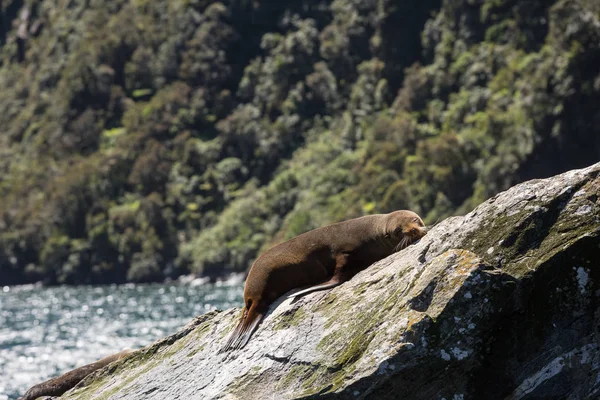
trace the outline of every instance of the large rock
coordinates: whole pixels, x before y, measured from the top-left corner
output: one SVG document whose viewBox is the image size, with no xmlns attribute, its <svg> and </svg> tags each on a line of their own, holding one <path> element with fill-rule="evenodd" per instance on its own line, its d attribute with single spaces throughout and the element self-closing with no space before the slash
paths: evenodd
<svg viewBox="0 0 600 400">
<path fill-rule="evenodd" d="M 111 365 L 87 379 L 63 397 L 70 399 L 285 399 L 297 398 L 384 399 L 600 399 L 599 305 L 600 301 L 600 164 L 548 179 L 526 182 L 492 198 L 464 217 L 449 218 L 438 225 L 419 243 L 373 265 L 337 289 L 308 295 L 296 302 L 280 300 L 244 349 L 223 354 L 217 352 L 239 318 L 239 309 L 210 313 L 195 319 L 181 331 L 146 348 L 126 360 Z"/>
</svg>

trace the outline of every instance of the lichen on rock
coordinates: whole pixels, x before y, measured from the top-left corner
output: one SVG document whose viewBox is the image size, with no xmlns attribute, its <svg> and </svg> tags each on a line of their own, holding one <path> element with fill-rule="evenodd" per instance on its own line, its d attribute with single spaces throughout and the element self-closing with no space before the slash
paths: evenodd
<svg viewBox="0 0 600 400">
<path fill-rule="evenodd" d="M 600 283 L 600 163 L 585 169 L 572 171 L 549 179 L 525 182 L 486 201 L 466 216 L 449 218 L 438 224 L 418 243 L 369 267 L 350 281 L 330 291 L 309 294 L 295 302 L 284 297 L 275 304 L 247 346 L 239 351 L 217 353 L 239 317 L 239 310 L 217 311 L 195 319 L 178 333 L 92 375 L 62 397 L 66 399 L 154 399 L 177 398 L 218 399 L 307 398 L 368 399 L 522 399 L 545 398 L 586 399 L 600 396 L 599 308 Z"/>
</svg>

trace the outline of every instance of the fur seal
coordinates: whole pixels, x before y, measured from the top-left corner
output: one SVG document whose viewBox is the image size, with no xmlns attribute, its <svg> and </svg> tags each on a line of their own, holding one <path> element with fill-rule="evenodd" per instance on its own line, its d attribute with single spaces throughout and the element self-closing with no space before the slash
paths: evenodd
<svg viewBox="0 0 600 400">
<path fill-rule="evenodd" d="M 426 234 L 426 229 L 420 217 L 412 211 L 402 210 L 386 214 L 370 215 L 341 222 L 319 228 L 305 233 L 271 248 L 258 257 L 251 267 L 245 283 L 244 296 L 244 306 L 240 320 L 220 352 L 244 347 L 274 301 L 285 293 L 293 289 L 306 286 L 310 287 L 289 296 L 296 297 L 312 292 L 332 288 L 347 281 L 360 271 L 374 263 L 415 242 Z"/>
<path fill-rule="evenodd" d="M 77 385 L 80 381 L 93 372 L 133 352 L 130 348 L 117 353 L 110 355 L 90 364 L 72 370 L 58 377 L 53 378 L 32 387 L 18 400 L 33 400 L 39 397 L 46 396 L 60 396 L 70 389 Z"/>
</svg>

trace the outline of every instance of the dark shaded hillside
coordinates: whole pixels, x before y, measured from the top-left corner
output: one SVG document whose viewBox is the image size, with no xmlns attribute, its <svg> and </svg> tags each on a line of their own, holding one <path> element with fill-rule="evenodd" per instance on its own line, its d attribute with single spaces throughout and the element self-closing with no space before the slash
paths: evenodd
<svg viewBox="0 0 600 400">
<path fill-rule="evenodd" d="M 262 247 L 333 221 L 365 214 L 410 207 L 431 222 L 441 217 L 470 210 L 486 198 L 518 182 L 588 165 L 600 158 L 600 6 L 595 0 L 523 1 L 496 0 L 398 1 L 385 0 L 285 1 L 87 1 L 0 1 L 0 285 L 43 280 L 47 283 L 95 283 L 160 280 L 189 272 L 214 276 L 244 270 Z"/>
</svg>

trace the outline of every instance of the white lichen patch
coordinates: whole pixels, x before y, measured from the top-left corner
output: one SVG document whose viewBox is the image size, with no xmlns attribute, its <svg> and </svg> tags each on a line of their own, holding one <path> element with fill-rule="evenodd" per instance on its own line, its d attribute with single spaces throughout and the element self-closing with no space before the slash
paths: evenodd
<svg viewBox="0 0 600 400">
<path fill-rule="evenodd" d="M 441 358 L 445 360 L 445 361 L 449 361 L 451 360 L 451 356 L 446 351 L 442 349 L 440 353 L 441 353 Z"/>
<path fill-rule="evenodd" d="M 577 349 L 573 350 L 560 356 L 555 358 L 535 373 L 524 380 L 521 384 L 508 398 L 518 400 L 527 397 L 527 395 L 533 392 L 537 387 L 562 372 L 565 367 L 571 366 L 573 356 L 581 356 L 581 359 L 589 359 L 589 355 L 585 356 L 592 351 L 597 351 L 597 346 L 589 344 Z"/>
<path fill-rule="evenodd" d="M 592 206 L 590 205 L 582 205 L 575 211 L 574 215 L 579 216 L 591 213 L 593 210 Z"/>
<path fill-rule="evenodd" d="M 572 191 L 572 187 L 570 186 L 566 186 L 559 194 L 559 196 L 561 196 L 566 193 L 570 193 Z M 566 174 L 572 173 L 574 171 L 568 171 Z"/>
<path fill-rule="evenodd" d="M 472 297 L 472 296 L 471 292 L 466 292 L 464 296 L 466 299 L 471 299 Z"/>
<path fill-rule="evenodd" d="M 381 375 L 385 373 L 389 365 L 389 363 L 388 361 L 384 361 L 379 365 L 378 370 L 378 374 Z"/>
<path fill-rule="evenodd" d="M 487 251 L 487 254 L 490 255 L 494 252 L 494 247 L 490 247 Z"/>
<path fill-rule="evenodd" d="M 409 321 L 410 320 L 406 317 L 400 319 L 394 328 L 398 330 L 406 330 L 408 327 Z"/>
<path fill-rule="evenodd" d="M 463 350 L 457 347 L 456 347 L 451 350 L 451 351 L 455 358 L 459 360 L 459 361 L 469 356 L 470 352 L 471 351 L 465 350 Z"/>
<path fill-rule="evenodd" d="M 586 288 L 589 282 L 589 275 L 587 271 L 582 267 L 578 267 L 576 271 L 577 275 L 577 280 L 579 288 L 582 294 L 586 292 Z"/>
<path fill-rule="evenodd" d="M 582 348 L 582 352 L 580 356 L 580 364 L 588 364 L 592 360 L 593 356 L 589 348 L 584 346 L 584 348 Z M 596 350 L 598 349 L 594 349 L 592 350 Z"/>
<path fill-rule="evenodd" d="M 515 208 L 511 209 L 507 212 L 507 216 L 510 217 L 519 213 L 520 211 L 516 206 Z"/>
<path fill-rule="evenodd" d="M 452 399 L 453 400 L 464 400 L 464 394 L 455 394 Z"/>
</svg>

